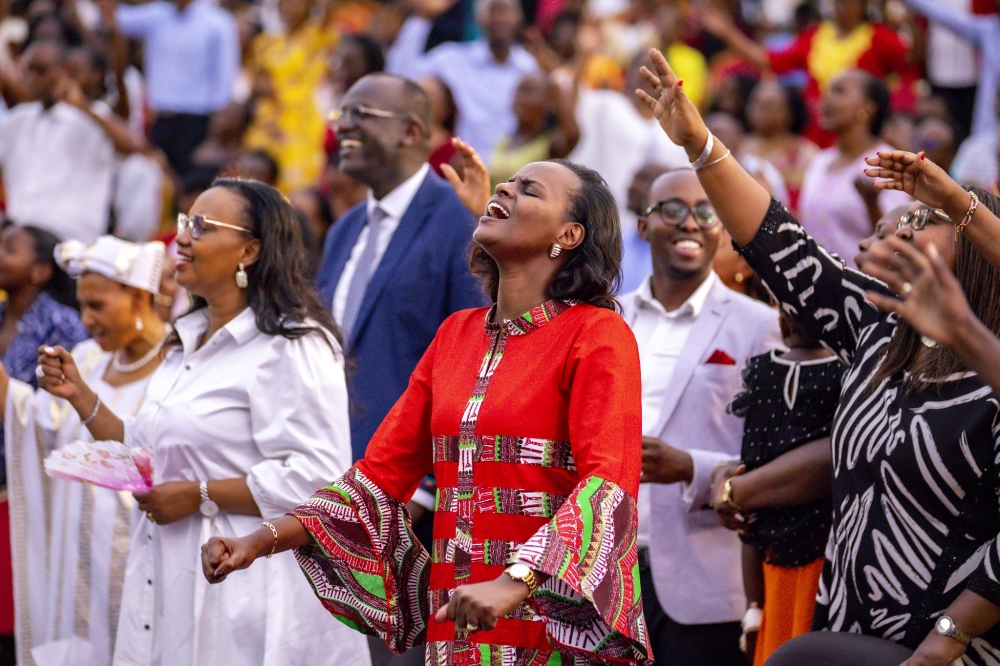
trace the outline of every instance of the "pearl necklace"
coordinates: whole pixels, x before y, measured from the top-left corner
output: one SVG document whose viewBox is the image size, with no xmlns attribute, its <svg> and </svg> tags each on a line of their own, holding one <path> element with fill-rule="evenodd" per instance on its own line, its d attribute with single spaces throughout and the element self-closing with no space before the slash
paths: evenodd
<svg viewBox="0 0 1000 666">
<path fill-rule="evenodd" d="M 140 369 L 149 363 L 159 353 L 163 346 L 166 339 L 166 336 L 144 356 L 137 361 L 127 364 L 123 363 L 120 359 L 124 352 L 124 349 L 118 350 L 112 358 L 112 365 L 117 372 L 124 374 L 132 373 Z"/>
</svg>

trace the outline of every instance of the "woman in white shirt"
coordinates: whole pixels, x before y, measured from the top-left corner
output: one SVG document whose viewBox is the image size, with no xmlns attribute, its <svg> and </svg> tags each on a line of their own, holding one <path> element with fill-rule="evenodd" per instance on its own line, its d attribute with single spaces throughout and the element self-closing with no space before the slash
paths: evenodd
<svg viewBox="0 0 1000 666">
<path fill-rule="evenodd" d="M 196 297 L 193 311 L 177 321 L 162 364 L 150 383 L 145 404 L 134 419 L 116 417 L 81 380 L 70 356 L 62 350 L 42 360 L 44 388 L 67 399 L 83 418 L 95 415 L 89 426 L 96 439 L 112 439 L 153 450 L 155 489 L 135 496 L 146 517 L 135 531 L 129 555 L 114 660 L 115 666 L 351 666 L 370 663 L 365 639 L 338 623 L 317 602 L 301 603 L 310 590 L 291 554 L 278 555 L 231 587 L 208 586 L 199 569 L 200 546 L 209 536 L 241 536 L 279 517 L 348 469 L 351 461 L 343 357 L 335 324 L 303 278 L 305 253 L 292 208 L 277 190 L 254 181 L 221 178 L 193 204 L 189 215 L 179 215 L 177 282 Z"/>
<path fill-rule="evenodd" d="M 8 376 L 0 366 L 0 415 L 3 419 L 12 528 L 11 539 L 14 570 L 17 663 L 43 666 L 110 665 L 117 627 L 126 559 L 136 512 L 131 494 L 46 476 L 41 462 L 51 452 L 75 441 L 92 439 L 77 414 L 67 402 Z M 135 415 L 142 403 L 151 376 L 160 363 L 166 328 L 154 309 L 153 296 L 158 291 L 165 249 L 161 242 L 139 245 L 105 235 L 88 245 L 73 240 L 56 246 L 55 257 L 59 266 L 76 279 L 82 319 L 93 339 L 79 343 L 72 352 L 80 373 L 104 402 L 123 415 Z"/>
</svg>

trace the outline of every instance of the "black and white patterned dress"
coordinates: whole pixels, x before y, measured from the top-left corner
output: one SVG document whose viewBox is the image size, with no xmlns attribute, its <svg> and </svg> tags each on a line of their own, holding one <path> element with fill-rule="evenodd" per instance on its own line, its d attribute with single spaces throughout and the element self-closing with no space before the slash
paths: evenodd
<svg viewBox="0 0 1000 666">
<path fill-rule="evenodd" d="M 949 377 L 924 390 L 902 389 L 898 381 L 869 384 L 896 327 L 896 318 L 877 309 L 863 297 L 866 290 L 885 290 L 885 286 L 850 268 L 815 244 L 783 206 L 773 200 L 761 229 L 741 253 L 790 314 L 848 364 L 832 433 L 834 517 L 816 608 L 815 628 L 856 632 L 886 638 L 915 649 L 932 628 L 935 620 L 965 588 L 1000 606 L 1000 507 L 997 500 L 1000 489 L 1000 402 L 973 372 Z M 1000 660 L 1000 625 L 974 641 L 962 659 L 965 664 L 996 665 Z"/>
<path fill-rule="evenodd" d="M 729 405 L 728 412 L 744 419 L 744 432 L 741 450 L 741 461 L 750 472 L 804 444 L 829 436 L 839 400 L 842 376 L 846 367 L 836 355 L 814 360 L 792 361 L 781 357 L 776 349 L 749 359 L 743 373 L 744 388 Z M 741 539 L 757 548 L 766 563 L 788 568 L 805 566 L 822 557 L 830 532 L 832 505 L 828 498 L 804 505 L 769 507 L 755 512 L 755 520 L 749 523 Z"/>
</svg>

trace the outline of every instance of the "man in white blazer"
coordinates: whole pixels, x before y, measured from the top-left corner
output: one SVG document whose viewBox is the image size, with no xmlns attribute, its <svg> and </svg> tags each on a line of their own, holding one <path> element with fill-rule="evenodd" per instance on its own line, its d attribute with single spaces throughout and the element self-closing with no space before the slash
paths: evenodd
<svg viewBox="0 0 1000 666">
<path fill-rule="evenodd" d="M 635 333 L 640 352 L 643 393 L 643 482 L 639 497 L 639 549 L 643 602 L 656 663 L 671 666 L 746 666 L 749 662 L 739 649 L 740 621 L 745 611 L 739 538 L 723 527 L 709 505 L 712 473 L 719 464 L 739 459 L 743 421 L 726 413 L 726 406 L 741 388 L 741 371 L 749 357 L 782 346 L 776 310 L 726 288 L 712 269 L 713 259 L 721 241 L 722 229 L 693 170 L 683 169 L 661 175 L 650 187 L 646 212 L 638 221 L 640 236 L 650 244 L 654 271 L 637 291 L 622 297 L 625 318 Z"/>
</svg>

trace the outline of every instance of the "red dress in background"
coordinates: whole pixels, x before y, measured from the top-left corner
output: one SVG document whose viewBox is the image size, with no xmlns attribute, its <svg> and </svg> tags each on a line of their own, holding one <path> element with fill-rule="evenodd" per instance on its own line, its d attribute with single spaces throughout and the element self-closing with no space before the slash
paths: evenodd
<svg viewBox="0 0 1000 666">
<path fill-rule="evenodd" d="M 642 610 L 637 570 L 636 501 L 641 463 L 641 387 L 637 346 L 625 322 L 615 313 L 589 305 L 550 301 L 517 319 L 491 325 L 486 308 L 459 312 L 445 321 L 411 377 L 408 388 L 380 426 L 362 459 L 345 475 L 292 512 L 313 535 L 314 545 L 296 550 L 299 562 L 327 609 L 353 628 L 383 638 L 396 652 L 427 642 L 427 664 L 444 666 L 478 664 L 492 666 L 597 663 L 648 664 L 651 657 Z M 454 625 L 432 620 L 456 586 L 496 579 L 511 562 L 521 562 L 552 577 L 493 630 L 475 632 L 466 640 L 456 640 Z M 413 535 L 404 505 L 424 477 L 433 470 L 438 484 L 432 553 L 427 553 Z"/>
<path fill-rule="evenodd" d="M 804 94 L 809 111 L 809 123 L 804 135 L 823 148 L 830 147 L 834 141 L 835 136 L 821 129 L 817 123 L 819 101 L 823 91 L 836 76 L 849 69 L 858 68 L 883 80 L 893 74 L 899 75 L 898 82 L 889 88 L 893 95 L 893 109 L 911 109 L 916 101 L 911 87 L 919 78 L 919 70 L 908 61 L 908 48 L 896 32 L 881 23 L 867 23 L 860 26 L 850 35 L 841 40 L 835 37 L 836 27 L 832 22 L 826 21 L 805 30 L 785 49 L 768 53 L 770 67 L 777 75 L 804 69 L 810 77 Z"/>
</svg>

